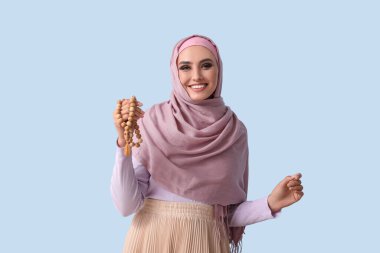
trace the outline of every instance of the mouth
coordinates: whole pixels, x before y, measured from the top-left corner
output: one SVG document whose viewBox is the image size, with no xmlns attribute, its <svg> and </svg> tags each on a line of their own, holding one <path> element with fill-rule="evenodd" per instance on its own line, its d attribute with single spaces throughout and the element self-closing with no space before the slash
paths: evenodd
<svg viewBox="0 0 380 253">
<path fill-rule="evenodd" d="M 197 92 L 202 91 L 207 87 L 208 83 L 202 83 L 200 84 L 192 84 L 188 86 L 194 91 Z"/>
</svg>

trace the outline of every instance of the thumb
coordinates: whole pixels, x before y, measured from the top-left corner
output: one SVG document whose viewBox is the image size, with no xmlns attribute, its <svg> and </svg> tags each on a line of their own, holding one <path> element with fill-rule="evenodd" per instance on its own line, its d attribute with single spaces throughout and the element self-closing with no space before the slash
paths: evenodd
<svg viewBox="0 0 380 253">
<path fill-rule="evenodd" d="M 289 175 L 288 176 L 283 179 L 285 180 L 289 180 L 287 181 L 293 180 L 297 180 L 301 178 L 302 176 L 302 174 L 300 173 L 295 173 L 297 174 Z"/>
<path fill-rule="evenodd" d="M 286 186 L 290 181 L 294 179 L 293 176 L 286 176 L 280 183 L 281 186 Z"/>
<path fill-rule="evenodd" d="M 296 179 L 297 180 L 301 178 L 302 176 L 302 174 L 301 173 L 297 173 L 293 175 L 292 174 L 292 179 Z"/>
</svg>

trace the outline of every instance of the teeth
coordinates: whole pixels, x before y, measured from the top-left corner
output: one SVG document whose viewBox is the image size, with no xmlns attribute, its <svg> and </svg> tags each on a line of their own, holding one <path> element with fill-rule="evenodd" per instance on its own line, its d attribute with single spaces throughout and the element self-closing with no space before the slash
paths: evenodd
<svg viewBox="0 0 380 253">
<path fill-rule="evenodd" d="M 196 89 L 205 87 L 207 85 L 205 84 L 201 85 L 195 85 L 191 86 L 191 87 Z"/>
</svg>

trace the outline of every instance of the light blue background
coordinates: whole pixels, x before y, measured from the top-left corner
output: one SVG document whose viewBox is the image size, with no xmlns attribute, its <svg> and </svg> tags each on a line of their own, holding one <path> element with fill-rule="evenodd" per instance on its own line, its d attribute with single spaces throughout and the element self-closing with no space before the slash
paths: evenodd
<svg viewBox="0 0 380 253">
<path fill-rule="evenodd" d="M 249 129 L 250 177 L 249 200 L 265 197 L 281 179 L 293 173 L 302 172 L 305 196 L 301 201 L 283 211 L 280 218 L 248 226 L 243 240 L 244 252 L 379 252 L 379 189 L 379 115 L 380 55 L 379 44 L 380 7 L 378 1 L 239 1 L 229 3 L 194 1 L 67 1 L 1 1 L 0 6 L 0 103 L 1 117 L 0 202 L 0 252 L 120 252 L 132 217 L 121 217 L 112 203 L 109 188 L 114 159 L 116 133 L 114 129 L 112 115 L 117 99 L 136 95 L 144 104 L 143 109 L 169 98 L 171 87 L 169 63 L 172 48 L 179 39 L 194 33 L 209 36 L 218 44 L 224 64 L 223 97 Z"/>
</svg>

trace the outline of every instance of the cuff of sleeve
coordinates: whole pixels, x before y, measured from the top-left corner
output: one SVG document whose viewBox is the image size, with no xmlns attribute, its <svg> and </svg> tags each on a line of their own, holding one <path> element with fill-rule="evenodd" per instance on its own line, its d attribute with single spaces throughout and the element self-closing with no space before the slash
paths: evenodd
<svg viewBox="0 0 380 253">
<path fill-rule="evenodd" d="M 123 147 L 120 147 L 118 143 L 118 138 L 116 138 L 116 145 L 119 149 L 123 149 Z"/>
<path fill-rule="evenodd" d="M 280 216 L 281 216 L 282 210 L 281 210 L 277 212 L 272 212 L 272 211 L 269 206 L 268 199 L 269 196 L 266 197 L 266 202 L 268 210 L 268 211 L 271 215 L 271 218 L 276 218 Z"/>
<path fill-rule="evenodd" d="M 127 158 L 129 157 L 125 156 L 124 151 L 124 147 L 120 147 L 117 141 L 119 139 L 116 139 L 116 143 L 117 151 L 118 156 L 123 158 Z M 129 158 L 133 157 L 132 156 L 132 153 L 131 156 Z"/>
</svg>

